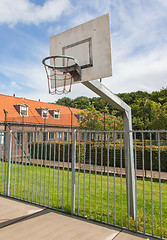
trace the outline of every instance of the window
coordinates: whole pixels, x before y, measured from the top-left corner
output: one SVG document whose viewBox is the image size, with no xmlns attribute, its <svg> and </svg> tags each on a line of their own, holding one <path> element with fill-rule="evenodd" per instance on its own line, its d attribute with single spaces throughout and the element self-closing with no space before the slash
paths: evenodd
<svg viewBox="0 0 167 240">
<path fill-rule="evenodd" d="M 23 133 L 21 132 L 17 132 L 17 144 L 22 144 L 23 142 Z"/>
<path fill-rule="evenodd" d="M 43 109 L 42 112 L 42 118 L 48 118 L 48 110 L 47 109 Z"/>
<path fill-rule="evenodd" d="M 59 109 L 50 109 L 48 110 L 51 115 L 54 119 L 60 119 L 60 113 Z"/>
<path fill-rule="evenodd" d="M 15 108 L 18 113 L 22 116 L 28 116 L 28 105 L 24 103 L 25 104 L 18 104 L 14 105 Z"/>
<path fill-rule="evenodd" d="M 47 141 L 48 139 L 48 132 L 43 132 L 43 141 Z"/>
<path fill-rule="evenodd" d="M 4 133 L 2 132 L 0 132 L 0 144 L 2 145 L 4 142 Z"/>
<path fill-rule="evenodd" d="M 84 116 L 78 113 L 76 114 L 74 114 L 80 123 L 81 122 L 82 122 Z"/>
<path fill-rule="evenodd" d="M 44 107 L 42 108 L 41 106 L 40 108 L 36 108 L 36 110 L 41 117 L 44 118 L 48 118 L 48 108 Z"/>
<path fill-rule="evenodd" d="M 54 132 L 49 132 L 49 138 L 50 140 L 54 140 Z"/>
<path fill-rule="evenodd" d="M 59 119 L 59 110 L 55 110 L 54 113 L 54 119 Z"/>
<path fill-rule="evenodd" d="M 24 105 L 20 105 L 20 115 L 23 116 L 28 116 L 28 106 Z"/>
<path fill-rule="evenodd" d="M 67 132 L 64 132 L 64 141 L 67 141 Z"/>
<path fill-rule="evenodd" d="M 33 140 L 33 133 L 31 132 L 27 132 L 27 140 L 28 142 L 32 142 Z"/>
<path fill-rule="evenodd" d="M 58 132 L 58 139 L 62 139 L 62 132 Z"/>
<path fill-rule="evenodd" d="M 84 117 L 83 115 L 80 115 L 80 121 L 81 123 Z"/>
</svg>

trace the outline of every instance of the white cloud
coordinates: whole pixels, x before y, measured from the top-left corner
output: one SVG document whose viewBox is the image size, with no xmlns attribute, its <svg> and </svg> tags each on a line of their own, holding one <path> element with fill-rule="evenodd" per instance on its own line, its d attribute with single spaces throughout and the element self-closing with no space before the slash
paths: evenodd
<svg viewBox="0 0 167 240">
<path fill-rule="evenodd" d="M 141 90 L 149 91 L 158 90 L 162 87 L 167 87 L 167 72 L 166 67 L 167 57 L 167 49 L 166 45 L 167 39 L 167 33 L 166 29 L 167 19 L 166 15 L 167 9 L 167 3 L 163 0 L 137 0 L 104 0 L 103 3 L 99 0 L 95 0 L 82 2 L 81 0 L 75 1 L 71 0 L 46 0 L 42 6 L 35 4 L 30 0 L 0 0 L 0 24 L 5 23 L 11 26 L 18 23 L 33 24 L 38 24 L 42 22 L 53 22 L 53 24 L 49 24 L 43 28 L 40 26 L 42 30 L 48 31 L 52 35 L 63 31 L 92 19 L 108 12 L 110 13 L 111 23 L 112 58 L 113 62 L 113 77 L 103 80 L 104 85 L 114 92 L 127 92 Z M 62 96 L 49 96 L 48 92 L 47 81 L 45 73 L 41 63 L 41 59 L 49 54 L 49 38 L 47 43 L 42 42 L 42 39 L 38 39 L 32 34 L 23 32 L 24 46 L 24 54 L 26 57 L 21 56 L 10 58 L 13 64 L 8 69 L 8 58 L 0 68 L 4 74 L 8 74 L 8 78 L 12 81 L 11 85 L 16 91 L 24 85 L 23 91 L 27 88 L 30 92 L 22 92 L 25 97 L 36 99 L 40 98 L 44 101 L 54 101 Z M 73 98 L 82 95 L 93 97 L 95 94 L 81 84 L 77 84 L 72 87 L 72 92 L 67 96 Z M 61 14 L 64 17 L 59 21 Z M 19 60 L 24 58 L 24 63 Z M 56 19 L 56 25 L 54 22 Z"/>
<path fill-rule="evenodd" d="M 5 93 L 7 91 L 8 94 L 12 94 L 15 93 L 18 97 L 24 96 L 24 97 L 32 99 L 37 100 L 40 98 L 46 101 L 49 101 L 49 97 L 47 81 L 45 71 L 42 65 L 37 62 L 29 63 L 18 61 L 16 61 L 8 70 L 8 68 L 6 64 L 0 66 L 0 68 L 1 72 L 6 73 L 6 77 L 8 78 L 8 86 L 4 84 L 0 83 L 3 87 L 2 89 L 1 87 L 1 91 L 5 89 Z"/>
<path fill-rule="evenodd" d="M 13 81 L 10 83 L 10 88 L 12 89 L 19 90 L 23 90 L 23 87 L 20 87 L 22 86 L 17 83 Z"/>
<path fill-rule="evenodd" d="M 110 0 L 103 0 L 103 4 L 101 0 L 82 1 L 81 0 L 75 1 L 75 5 L 72 0 L 71 1 L 71 3 L 73 3 L 69 12 L 70 13 L 69 17 L 69 21 L 67 22 L 66 26 L 71 27 L 78 26 L 76 25 L 82 24 L 95 18 L 110 12 L 111 10 L 110 6 L 112 1 Z"/>
<path fill-rule="evenodd" d="M 166 18 L 166 13 L 167 9 L 158 2 L 158 0 L 153 2 L 149 0 L 145 1 L 139 1 L 129 0 L 127 5 L 122 2 L 124 1 L 118 1 L 118 3 L 114 5 L 114 10 L 111 16 L 111 23 L 112 29 L 111 33 L 115 39 L 112 40 L 116 42 L 113 48 L 118 47 L 125 55 L 132 53 L 135 49 L 140 48 L 143 50 L 143 45 L 145 49 L 147 47 L 151 47 L 151 44 L 160 44 L 166 37 L 166 26 L 165 22 Z"/>
<path fill-rule="evenodd" d="M 105 80 L 105 85 L 109 87 L 112 91 L 117 93 L 120 92 L 128 92 L 141 90 L 151 92 L 156 90 L 160 90 L 163 87 L 167 87 L 167 70 L 166 66 L 167 58 L 167 48 L 164 44 L 163 46 L 152 49 L 152 51 L 141 54 L 131 56 L 127 56 L 127 58 L 117 58 L 118 62 L 113 64 L 113 77 Z"/>
<path fill-rule="evenodd" d="M 103 81 L 113 92 L 127 92 L 140 90 L 144 90 L 150 92 L 167 86 L 167 71 L 166 67 L 167 57 L 167 50 L 166 43 L 167 39 L 166 28 L 167 19 L 166 17 L 167 5 L 161 4 L 161 0 L 155 0 L 154 3 L 150 0 L 146 1 L 139 1 L 129 0 L 126 5 L 122 0 L 112 1 L 112 3 L 114 10 L 111 15 L 111 33 L 112 49 L 113 71 L 113 77 Z"/>
<path fill-rule="evenodd" d="M 67 12 L 70 7 L 70 1 L 68 0 L 46 0 L 43 6 L 37 5 L 36 5 L 28 0 L 1 0 L 0 3 L 0 24 L 1 24 L 5 23 L 11 25 L 9 26 L 13 26 L 18 23 L 31 24 L 38 24 L 45 21 L 49 22 L 57 20 L 65 10 Z"/>
</svg>

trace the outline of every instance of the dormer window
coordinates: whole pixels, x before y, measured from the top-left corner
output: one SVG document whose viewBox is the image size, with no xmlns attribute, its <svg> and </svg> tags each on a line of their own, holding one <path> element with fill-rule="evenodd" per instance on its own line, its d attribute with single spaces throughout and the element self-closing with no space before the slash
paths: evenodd
<svg viewBox="0 0 167 240">
<path fill-rule="evenodd" d="M 20 105 L 20 115 L 23 116 L 28 116 L 28 106 L 26 105 Z"/>
<path fill-rule="evenodd" d="M 54 119 L 59 119 L 59 110 L 54 110 Z"/>
<path fill-rule="evenodd" d="M 48 109 L 42 109 L 42 118 L 48 118 Z"/>
<path fill-rule="evenodd" d="M 83 115 L 80 115 L 80 121 L 81 123 L 84 117 Z"/>
<path fill-rule="evenodd" d="M 37 112 L 39 113 L 42 118 L 48 118 L 48 108 L 44 107 L 42 108 L 36 108 Z"/>
<path fill-rule="evenodd" d="M 75 114 L 75 115 L 79 122 L 82 122 L 84 116 L 80 114 L 76 113 L 78 114 Z"/>
<path fill-rule="evenodd" d="M 18 105 L 14 105 L 14 106 L 18 113 L 22 116 L 28 116 L 28 105 L 26 104 L 16 104 Z"/>
<path fill-rule="evenodd" d="M 60 119 L 60 113 L 59 109 L 52 109 L 48 111 L 50 112 L 50 113 L 54 119 Z"/>
</svg>

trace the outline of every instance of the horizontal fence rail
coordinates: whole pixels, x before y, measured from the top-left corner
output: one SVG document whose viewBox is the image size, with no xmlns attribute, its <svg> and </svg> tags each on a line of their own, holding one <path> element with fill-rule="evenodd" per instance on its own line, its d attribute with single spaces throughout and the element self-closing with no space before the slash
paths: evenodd
<svg viewBox="0 0 167 240">
<path fill-rule="evenodd" d="M 133 131 L 133 150 L 135 193 L 135 218 L 130 213 L 130 200 L 127 184 L 128 175 L 130 174 L 127 168 L 124 145 L 125 140 L 123 131 L 83 131 L 76 130 L 72 131 L 58 131 L 50 132 L 44 131 L 22 132 L 20 131 L 0 132 L 0 194 L 51 208 L 107 224 L 112 225 L 131 230 L 150 236 L 155 236 L 161 239 L 167 239 L 167 206 L 166 202 L 167 190 L 167 131 Z"/>
</svg>

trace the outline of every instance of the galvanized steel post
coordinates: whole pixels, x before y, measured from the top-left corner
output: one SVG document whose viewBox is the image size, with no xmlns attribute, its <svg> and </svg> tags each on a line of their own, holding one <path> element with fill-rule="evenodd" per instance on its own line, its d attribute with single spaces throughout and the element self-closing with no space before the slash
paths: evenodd
<svg viewBox="0 0 167 240">
<path fill-rule="evenodd" d="M 75 173 L 76 157 L 76 129 L 72 131 L 72 181 L 71 196 L 71 214 L 73 215 L 75 212 Z"/>
<path fill-rule="evenodd" d="M 133 146 L 132 125 L 131 116 L 131 110 L 130 108 L 128 112 L 126 111 L 123 112 L 123 120 L 124 138 L 124 147 L 125 159 L 126 177 L 126 183 L 127 195 L 127 199 L 128 215 L 130 215 L 134 220 L 136 217 L 136 204 L 135 185 L 135 169 L 134 165 Z"/>
<path fill-rule="evenodd" d="M 11 157 L 12 143 L 12 130 L 10 130 L 9 135 L 9 139 L 8 154 L 8 161 L 7 176 L 7 180 L 6 191 L 6 195 L 9 196 L 10 184 L 10 171 Z"/>
<path fill-rule="evenodd" d="M 91 80 L 93 81 L 88 81 L 81 83 L 100 96 L 118 110 L 123 114 L 123 122 L 124 136 L 125 152 L 126 172 L 127 192 L 127 197 L 128 213 L 134 220 L 136 217 L 136 211 L 135 190 L 135 178 L 134 169 L 133 148 L 133 143 L 132 130 L 131 109 L 129 106 L 116 95 L 113 93 L 100 82 L 97 80 Z"/>
</svg>

